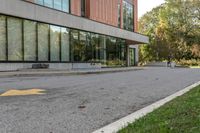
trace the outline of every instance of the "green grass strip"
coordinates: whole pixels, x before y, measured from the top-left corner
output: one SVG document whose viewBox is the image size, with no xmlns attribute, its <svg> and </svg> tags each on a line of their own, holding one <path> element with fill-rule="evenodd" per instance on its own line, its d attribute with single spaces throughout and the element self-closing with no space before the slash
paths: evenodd
<svg viewBox="0 0 200 133">
<path fill-rule="evenodd" d="M 132 124 L 130 124 L 125 128 L 119 131 L 118 133 L 200 133 L 200 86 L 198 86 L 182 96 L 178 97 L 170 102 L 143 117 Z"/>
</svg>

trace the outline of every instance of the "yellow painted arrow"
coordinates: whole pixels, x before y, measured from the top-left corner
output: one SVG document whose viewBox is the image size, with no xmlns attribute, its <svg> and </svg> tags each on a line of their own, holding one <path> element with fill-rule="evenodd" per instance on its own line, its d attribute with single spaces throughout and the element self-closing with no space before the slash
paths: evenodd
<svg viewBox="0 0 200 133">
<path fill-rule="evenodd" d="M 2 94 L 0 96 L 4 97 L 7 96 L 17 96 L 32 95 L 40 95 L 45 94 L 45 92 L 44 94 L 45 90 L 39 89 L 35 89 L 21 90 L 17 90 L 11 89 L 13 90 L 9 90 Z"/>
</svg>

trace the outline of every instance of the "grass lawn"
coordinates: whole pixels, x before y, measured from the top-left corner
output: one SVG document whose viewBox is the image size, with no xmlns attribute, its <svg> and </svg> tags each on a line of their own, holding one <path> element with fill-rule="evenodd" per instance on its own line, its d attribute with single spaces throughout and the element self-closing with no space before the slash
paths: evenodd
<svg viewBox="0 0 200 133">
<path fill-rule="evenodd" d="M 200 68 L 200 66 L 190 66 L 190 68 Z"/>
<path fill-rule="evenodd" d="M 119 133 L 200 133 L 200 86 L 198 86 L 182 96 L 175 99 L 151 113 L 143 117 L 135 122 L 135 123 L 131 124 L 127 127 L 118 132 Z"/>
</svg>

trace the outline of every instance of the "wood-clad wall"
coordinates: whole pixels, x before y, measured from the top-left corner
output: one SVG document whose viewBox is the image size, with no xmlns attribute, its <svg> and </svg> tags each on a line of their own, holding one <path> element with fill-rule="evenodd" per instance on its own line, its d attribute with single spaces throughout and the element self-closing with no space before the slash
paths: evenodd
<svg viewBox="0 0 200 133">
<path fill-rule="evenodd" d="M 118 25 L 118 0 L 90 0 L 90 6 L 89 11 L 90 9 L 90 14 L 89 18 L 93 20 L 97 21 L 111 25 L 116 26 Z"/>
<path fill-rule="evenodd" d="M 72 0 L 70 1 L 71 5 L 71 14 L 78 15 L 76 16 L 81 16 L 81 0 Z"/>
<path fill-rule="evenodd" d="M 123 4 L 123 0 L 86 0 L 86 12 L 85 17 L 92 20 L 107 24 L 118 27 L 118 3 L 121 3 L 121 28 L 123 28 L 123 8 L 122 10 Z M 81 16 L 81 0 L 71 0 L 70 4 L 71 14 L 79 16 Z M 125 0 L 134 5 L 134 27 L 136 33 L 138 29 L 138 0 Z M 34 2 L 34 0 L 28 0 L 26 1 Z"/>
</svg>

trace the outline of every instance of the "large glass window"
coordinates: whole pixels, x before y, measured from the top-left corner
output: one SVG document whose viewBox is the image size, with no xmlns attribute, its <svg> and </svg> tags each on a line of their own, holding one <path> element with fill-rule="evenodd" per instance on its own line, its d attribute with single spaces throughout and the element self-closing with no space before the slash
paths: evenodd
<svg viewBox="0 0 200 133">
<path fill-rule="evenodd" d="M 106 36 L 100 35 L 99 38 L 99 45 L 100 49 L 99 47 L 100 51 L 100 60 L 104 65 L 106 62 Z"/>
<path fill-rule="evenodd" d="M 91 59 L 90 56 L 89 58 L 86 50 L 90 47 L 89 34 L 88 32 L 79 31 L 75 30 L 72 30 L 71 35 L 72 35 L 71 38 L 71 44 L 72 56 L 71 54 L 72 58 L 72 61 L 81 62 L 87 61 Z"/>
<path fill-rule="evenodd" d="M 69 0 L 62 0 L 62 4 L 63 2 L 62 6 L 62 10 L 69 13 L 69 8 L 70 10 L 69 6 L 70 8 L 70 4 Z"/>
<path fill-rule="evenodd" d="M 87 32 L 87 36 L 86 49 L 86 59 L 84 60 L 88 61 L 92 61 L 93 59 L 93 49 L 91 41 L 91 33 Z"/>
<path fill-rule="evenodd" d="M 107 46 L 107 55 L 106 53 L 107 57 L 107 65 L 112 66 L 116 65 L 118 62 L 116 55 L 116 38 L 112 37 L 107 37 L 107 42 L 106 40 Z"/>
<path fill-rule="evenodd" d="M 130 66 L 135 66 L 135 48 L 129 48 L 129 54 L 130 62 Z"/>
<path fill-rule="evenodd" d="M 36 3 L 42 5 L 44 5 L 44 0 L 35 0 Z"/>
<path fill-rule="evenodd" d="M 78 58 L 80 57 L 76 57 L 79 55 L 75 55 L 77 54 L 73 51 L 77 51 L 75 46 L 78 46 L 79 44 L 79 31 L 77 30 L 71 30 L 70 34 L 71 32 L 70 46 L 71 46 L 70 49 L 71 47 L 70 53 L 71 51 L 71 61 L 75 61 L 80 60 Z"/>
<path fill-rule="evenodd" d="M 97 34 L 91 33 L 91 40 L 93 51 L 92 49 L 93 53 L 93 61 L 100 61 L 100 53 L 99 40 L 99 35 Z"/>
<path fill-rule="evenodd" d="M 24 60 L 27 61 L 36 61 L 36 22 L 25 20 L 24 23 Z"/>
<path fill-rule="evenodd" d="M 123 1 L 123 28 L 127 30 L 133 31 L 134 30 L 133 26 L 134 28 L 134 22 L 133 9 L 133 5 L 127 2 L 128 1 Z"/>
<path fill-rule="evenodd" d="M 0 61 L 5 61 L 8 59 L 8 61 L 38 61 L 43 62 L 49 61 L 64 62 L 68 61 L 77 62 L 100 62 L 109 66 L 124 66 L 126 63 L 127 52 L 126 49 L 126 41 L 122 39 L 117 38 L 78 30 L 74 30 L 63 27 L 46 24 L 33 21 L 16 18 L 4 16 L 0 15 Z M 8 52 L 8 57 L 7 56 Z"/>
<path fill-rule="evenodd" d="M 6 59 L 6 17 L 5 16 L 1 16 L 0 14 L 0 61 L 5 61 Z"/>
<path fill-rule="evenodd" d="M 75 43 L 74 46 L 74 61 L 85 61 L 86 55 L 86 46 L 87 36 L 86 32 L 84 32 L 80 31 L 79 34 L 79 39 L 78 43 Z"/>
<path fill-rule="evenodd" d="M 52 8 L 63 11 L 69 13 L 70 5 L 70 0 L 34 0 L 34 2 L 40 5 L 46 6 Z M 29 1 L 31 0 L 26 0 Z"/>
<path fill-rule="evenodd" d="M 51 61 L 60 61 L 60 27 L 56 26 L 50 26 L 50 52 L 51 56 L 50 57 Z"/>
<path fill-rule="evenodd" d="M 86 46 L 88 42 L 86 41 L 88 41 L 87 38 L 87 32 L 80 31 L 79 34 L 80 38 L 79 36 L 80 41 L 79 45 L 74 46 L 76 47 L 75 52 L 79 55 L 80 59 L 79 61 L 86 61 L 86 54 L 87 50 L 86 52 Z"/>
<path fill-rule="evenodd" d="M 53 8 L 53 0 L 44 0 L 44 6 L 50 7 Z"/>
<path fill-rule="evenodd" d="M 11 61 L 20 61 L 24 60 L 22 58 L 22 20 L 20 19 L 8 17 L 8 26 L 7 24 L 8 30 L 8 60 Z"/>
<path fill-rule="evenodd" d="M 119 41 L 120 51 L 119 49 L 120 57 L 121 65 L 124 66 L 126 65 L 126 60 L 127 56 L 126 58 L 127 54 L 126 44 L 125 40 L 119 39 L 118 43 Z"/>
<path fill-rule="evenodd" d="M 48 61 L 49 59 L 49 25 L 40 23 L 38 23 L 38 60 L 41 61 Z"/>
<path fill-rule="evenodd" d="M 69 61 L 70 59 L 70 55 L 69 42 L 70 42 L 69 37 L 69 29 L 65 28 L 61 28 L 61 60 L 64 61 Z"/>
<path fill-rule="evenodd" d="M 54 0 L 54 8 L 60 10 L 62 10 L 62 0 Z"/>
</svg>

